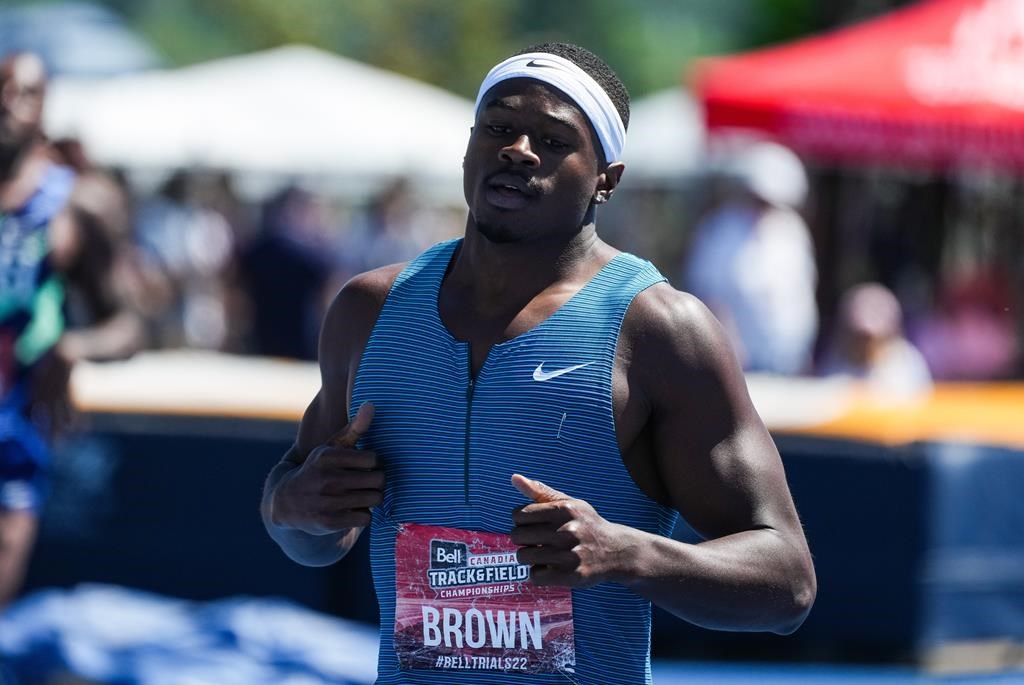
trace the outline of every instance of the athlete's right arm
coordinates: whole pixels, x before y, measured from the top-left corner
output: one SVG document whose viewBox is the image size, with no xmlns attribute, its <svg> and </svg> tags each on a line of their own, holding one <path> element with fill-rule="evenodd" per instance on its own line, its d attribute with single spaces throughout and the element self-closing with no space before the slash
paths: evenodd
<svg viewBox="0 0 1024 685">
<path fill-rule="evenodd" d="M 355 449 L 356 442 L 372 421 L 373 406 L 361 407 L 352 421 L 347 421 L 350 392 L 361 355 L 391 285 L 402 266 L 397 265 L 358 275 L 343 287 L 328 310 L 320 333 L 319 360 L 322 385 L 303 415 L 295 443 L 270 473 L 266 481 L 261 506 L 261 514 L 268 533 L 295 562 L 311 566 L 326 566 L 343 557 L 355 543 L 362 529 L 370 523 L 370 507 L 380 504 L 384 485 L 382 465 L 374 452 Z"/>
</svg>

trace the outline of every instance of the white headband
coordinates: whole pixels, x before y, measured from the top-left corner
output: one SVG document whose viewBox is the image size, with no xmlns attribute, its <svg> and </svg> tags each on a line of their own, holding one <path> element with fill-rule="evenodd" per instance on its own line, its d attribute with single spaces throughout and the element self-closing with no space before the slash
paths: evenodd
<svg viewBox="0 0 1024 685">
<path fill-rule="evenodd" d="M 529 78 L 547 83 L 561 90 L 573 100 L 588 118 L 596 133 L 609 163 L 620 160 L 625 140 L 625 127 L 617 110 L 606 92 L 589 74 L 572 62 L 559 56 L 547 53 L 526 53 L 508 58 L 491 69 L 481 85 L 476 100 L 474 111 L 478 113 L 485 93 L 498 83 L 512 78 Z"/>
</svg>

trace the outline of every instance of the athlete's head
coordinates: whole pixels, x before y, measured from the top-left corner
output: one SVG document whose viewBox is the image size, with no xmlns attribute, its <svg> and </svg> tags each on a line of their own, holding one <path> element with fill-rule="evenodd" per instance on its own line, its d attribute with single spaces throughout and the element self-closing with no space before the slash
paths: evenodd
<svg viewBox="0 0 1024 685">
<path fill-rule="evenodd" d="M 630 114 L 630 97 L 628 91 L 616 73 L 599 57 L 585 48 L 573 44 L 556 42 L 539 44 L 529 47 L 517 54 L 521 55 L 531 53 L 545 53 L 557 56 L 574 63 L 594 80 L 601 88 L 611 101 L 622 122 L 624 132 L 628 129 Z"/>
<path fill-rule="evenodd" d="M 621 82 L 602 60 L 580 46 L 558 43 L 533 46 L 497 64 L 486 76 L 477 95 L 475 124 L 469 141 L 464 169 L 464 189 L 472 221 L 483 235 L 496 243 L 572 234 L 593 220 L 593 206 L 607 201 L 625 168 L 620 160 L 629 114 L 629 96 Z"/>
<path fill-rule="evenodd" d="M 47 77 L 45 68 L 41 58 L 31 53 L 21 52 L 8 55 L 0 61 L 0 157 L 8 157 L 20 150 L 35 138 L 40 130 Z"/>
</svg>

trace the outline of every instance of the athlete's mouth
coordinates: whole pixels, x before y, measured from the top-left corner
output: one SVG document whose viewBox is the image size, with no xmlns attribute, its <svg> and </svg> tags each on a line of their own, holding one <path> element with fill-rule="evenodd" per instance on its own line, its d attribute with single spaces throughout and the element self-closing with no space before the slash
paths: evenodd
<svg viewBox="0 0 1024 685">
<path fill-rule="evenodd" d="M 503 171 L 495 174 L 487 178 L 484 186 L 486 200 L 491 206 L 504 211 L 524 209 L 531 204 L 533 200 L 539 193 L 531 185 L 530 180 L 514 173 Z"/>
<path fill-rule="evenodd" d="M 522 195 L 530 198 L 538 193 L 531 187 L 529 180 L 523 178 L 517 175 L 505 172 L 492 175 L 487 181 L 487 186 L 490 188 L 507 195 L 512 196 Z"/>
</svg>

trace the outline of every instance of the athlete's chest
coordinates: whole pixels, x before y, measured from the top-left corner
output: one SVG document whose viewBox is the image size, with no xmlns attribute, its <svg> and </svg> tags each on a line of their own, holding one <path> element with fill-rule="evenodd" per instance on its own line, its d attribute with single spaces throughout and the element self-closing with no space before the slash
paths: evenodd
<svg viewBox="0 0 1024 685">
<path fill-rule="evenodd" d="M 509 485 L 510 473 L 521 472 L 550 484 L 562 481 L 569 474 L 590 473 L 598 477 L 587 496 L 606 497 L 605 474 L 613 473 L 629 482 L 634 456 L 646 450 L 636 448 L 646 417 L 619 354 L 620 329 L 633 298 L 663 278 L 650 265 L 623 254 L 614 258 L 580 288 L 566 288 L 509 308 L 502 317 L 482 317 L 480 309 L 445 295 L 445 268 L 452 246 L 442 246 L 413 263 L 396 280 L 359 361 L 349 406 L 353 412 L 365 401 L 373 402 L 377 411 L 364 443 L 382 455 L 396 496 L 426 478 L 433 487 L 458 486 L 461 501 L 472 503 L 516 493 Z"/>
<path fill-rule="evenodd" d="M 355 384 L 353 402 L 373 401 L 377 410 L 377 425 L 389 421 L 389 407 L 404 407 L 427 402 L 436 409 L 465 410 L 465 419 L 504 424 L 533 412 L 559 407 L 566 411 L 611 418 L 612 380 L 615 357 L 614 342 L 599 334 L 590 334 L 569 324 L 556 326 L 547 325 L 490 345 L 479 364 L 475 363 L 475 346 L 471 341 L 458 340 L 444 332 L 413 327 L 394 331 L 375 331 L 360 364 Z M 397 421 L 411 423 L 421 420 L 415 413 L 392 417 Z"/>
<path fill-rule="evenodd" d="M 469 349 L 471 373 L 475 376 L 479 374 L 487 360 L 493 347 L 526 335 L 550 319 L 565 306 L 580 289 L 581 284 L 561 284 L 533 296 L 511 297 L 486 308 L 480 307 L 464 289 L 453 287 L 441 287 L 438 296 L 438 313 L 441 323 L 454 339 L 466 342 Z"/>
</svg>

